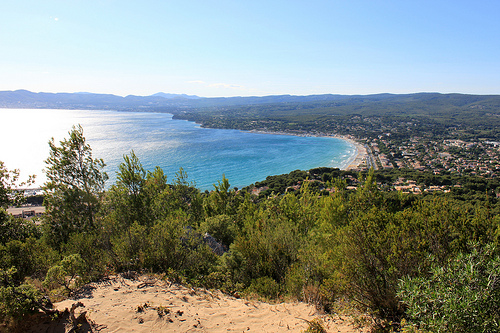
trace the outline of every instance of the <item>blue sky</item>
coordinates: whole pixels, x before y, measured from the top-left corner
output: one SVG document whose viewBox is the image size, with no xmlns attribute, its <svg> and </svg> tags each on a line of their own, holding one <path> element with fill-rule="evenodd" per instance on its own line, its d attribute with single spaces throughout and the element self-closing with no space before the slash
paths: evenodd
<svg viewBox="0 0 500 333">
<path fill-rule="evenodd" d="M 0 90 L 25 89 L 38 92 L 90 92 L 123 95 L 149 95 L 158 92 L 193 94 L 206 97 L 286 94 L 301 95 L 329 93 L 350 94 L 433 92 L 451 92 L 481 94 L 500 94 L 500 1 L 453 1 L 365 0 L 298 1 L 180 0 L 175 1 L 53 0 L 2 0 L 0 7 Z"/>
</svg>

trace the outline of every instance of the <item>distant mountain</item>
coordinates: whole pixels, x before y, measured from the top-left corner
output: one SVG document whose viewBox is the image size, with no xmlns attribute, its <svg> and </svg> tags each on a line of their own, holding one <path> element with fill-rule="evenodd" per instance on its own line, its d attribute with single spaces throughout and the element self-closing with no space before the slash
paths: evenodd
<svg viewBox="0 0 500 333">
<path fill-rule="evenodd" d="M 158 107 L 178 107 L 183 105 L 183 101 L 190 101 L 187 99 L 178 98 L 174 99 L 167 99 L 163 97 L 155 96 L 135 96 L 131 95 L 124 97 L 110 94 L 80 93 L 36 93 L 25 90 L 17 90 L 15 91 L 0 91 L 0 108 L 32 108 L 85 109 L 122 110 L 143 110 Z"/>
<path fill-rule="evenodd" d="M 180 98 L 189 99 L 200 99 L 201 97 L 195 95 L 179 94 L 175 94 L 159 92 L 150 96 L 155 97 L 162 97 L 168 99 Z"/>
<path fill-rule="evenodd" d="M 15 91 L 0 91 L 0 108 L 62 108 L 75 109 L 134 110 L 145 110 L 164 111 L 168 112 L 172 108 L 178 109 L 206 107 L 228 107 L 242 105 L 253 105 L 281 103 L 288 103 L 322 101 L 329 101 L 353 98 L 355 96 L 325 94 L 321 95 L 297 96 L 289 95 L 237 97 L 205 98 L 193 95 L 179 94 L 172 94 L 160 92 L 150 96 L 137 96 L 131 95 L 124 97 L 108 94 L 98 94 L 85 92 L 71 93 L 36 93 L 25 90 L 17 90 Z"/>
<path fill-rule="evenodd" d="M 239 106 L 259 106 L 259 112 L 271 113 L 279 109 L 286 113 L 292 110 L 312 110 L 316 113 L 333 108 L 339 111 L 343 108 L 349 108 L 351 113 L 355 108 L 357 113 L 379 113 L 383 110 L 389 109 L 404 112 L 411 105 L 416 105 L 427 112 L 434 112 L 455 107 L 465 107 L 483 110 L 498 110 L 500 106 L 500 95 L 477 95 L 455 94 L 426 93 L 404 94 L 347 95 L 327 94 L 302 96 L 290 95 L 207 98 L 183 94 L 156 93 L 150 96 L 138 96 L 130 95 L 125 97 L 109 94 L 99 94 L 83 92 L 75 93 L 36 93 L 24 90 L 0 91 L 0 108 L 27 108 L 92 109 L 127 111 L 153 111 L 157 112 L 182 113 L 192 110 L 201 110 L 210 109 L 222 111 L 234 110 Z"/>
</svg>

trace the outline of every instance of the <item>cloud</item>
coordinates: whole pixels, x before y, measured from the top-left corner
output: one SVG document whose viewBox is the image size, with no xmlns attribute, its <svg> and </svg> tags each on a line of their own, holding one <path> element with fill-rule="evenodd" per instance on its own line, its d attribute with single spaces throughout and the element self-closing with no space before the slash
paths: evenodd
<svg viewBox="0 0 500 333">
<path fill-rule="evenodd" d="M 193 81 L 189 81 L 186 83 L 197 84 L 207 84 L 203 81 L 199 80 L 195 80 Z"/>
</svg>

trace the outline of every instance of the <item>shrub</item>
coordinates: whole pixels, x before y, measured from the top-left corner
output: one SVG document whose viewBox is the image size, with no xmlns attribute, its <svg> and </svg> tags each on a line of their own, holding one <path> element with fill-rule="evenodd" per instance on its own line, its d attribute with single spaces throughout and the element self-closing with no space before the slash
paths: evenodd
<svg viewBox="0 0 500 333">
<path fill-rule="evenodd" d="M 400 281 L 398 295 L 403 302 L 408 307 L 407 314 L 412 321 L 423 329 L 438 332 L 498 332 L 500 328 L 500 257 L 493 246 L 487 246 L 483 249 L 475 249 L 469 254 L 460 254 L 451 260 L 444 266 L 433 265 L 430 277 L 405 278 Z"/>
<path fill-rule="evenodd" d="M 302 332 L 307 333 L 325 333 L 327 332 L 325 328 L 324 328 L 320 319 L 316 318 L 311 321 L 307 321 L 308 325 L 308 328 L 304 331 Z"/>
<path fill-rule="evenodd" d="M 245 293 L 250 294 L 255 294 L 259 295 L 269 299 L 273 299 L 277 298 L 280 292 L 280 285 L 273 279 L 269 277 L 265 276 L 266 277 L 261 277 L 252 281 L 249 287 L 245 291 Z"/>
<path fill-rule="evenodd" d="M 150 242 L 147 236 L 148 228 L 136 222 L 134 222 L 131 226 L 122 231 L 122 233 L 111 238 L 112 250 L 115 255 L 113 258 L 114 259 L 114 263 L 118 271 L 123 270 L 123 271 L 130 270 L 139 270 L 144 268 L 145 255 L 144 254 L 148 247 Z"/>
<path fill-rule="evenodd" d="M 245 232 L 240 236 L 236 238 L 235 242 L 231 244 L 229 253 L 222 258 L 224 268 L 230 271 L 235 280 L 249 286 L 252 280 L 265 276 L 270 277 L 279 283 L 283 282 L 291 264 L 297 260 L 298 250 L 303 242 L 303 238 L 297 230 L 299 228 L 288 220 L 283 221 L 284 216 L 273 216 L 274 212 L 270 209 L 258 213 L 259 215 L 254 216 L 253 224 L 245 227 Z"/>
<path fill-rule="evenodd" d="M 13 276 L 17 282 L 23 281 L 26 276 L 32 276 L 42 278 L 50 267 L 52 265 L 60 259 L 59 255 L 44 242 L 33 238 L 27 238 L 24 242 L 17 240 L 12 240 L 3 245 L 0 244 L 0 268 L 7 269 L 11 267 L 16 267 L 16 272 Z"/>
<path fill-rule="evenodd" d="M 243 285 L 240 283 L 235 283 L 230 273 L 226 272 L 214 271 L 209 274 L 201 279 L 199 285 L 207 289 L 219 289 L 225 293 L 230 294 L 236 294 L 243 289 Z"/>
<path fill-rule="evenodd" d="M 33 221 L 29 220 L 25 220 L 8 215 L 4 209 L 0 207 L 0 244 L 4 244 L 12 240 L 16 240 L 23 241 L 28 238 L 41 238 L 41 228 L 36 225 Z"/>
<path fill-rule="evenodd" d="M 78 254 L 83 261 L 82 276 L 83 282 L 87 282 L 98 279 L 105 275 L 107 271 L 111 261 L 109 254 L 109 251 L 106 251 L 106 244 L 103 236 L 96 232 L 89 232 L 85 233 L 76 233 L 71 236 L 69 242 L 63 246 L 65 253 L 72 254 Z"/>
<path fill-rule="evenodd" d="M 81 276 L 85 274 L 85 263 L 79 254 L 73 254 L 63 258 L 59 264 L 54 266 L 50 268 L 42 285 L 46 288 L 52 288 L 60 286 L 64 287 L 67 291 L 71 291 L 73 288 L 78 287 L 83 280 L 82 280 Z"/>
<path fill-rule="evenodd" d="M 7 270 L 0 269 L 0 322 L 9 319 L 18 319 L 24 315 L 36 311 L 39 307 L 42 297 L 40 293 L 33 285 L 25 283 L 20 285 L 15 283 L 14 275 L 15 275 L 17 271 L 14 267 Z"/>
<path fill-rule="evenodd" d="M 200 228 L 200 233 L 208 233 L 224 245 L 228 246 L 232 244 L 238 232 L 238 228 L 235 222 L 230 216 L 226 215 L 217 215 L 212 217 L 208 217 L 201 223 Z"/>
</svg>

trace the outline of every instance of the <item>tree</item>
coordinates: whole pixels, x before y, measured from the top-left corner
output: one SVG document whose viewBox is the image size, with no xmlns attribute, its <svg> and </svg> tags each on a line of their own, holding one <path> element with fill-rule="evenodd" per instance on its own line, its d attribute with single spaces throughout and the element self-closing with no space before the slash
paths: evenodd
<svg viewBox="0 0 500 333">
<path fill-rule="evenodd" d="M 146 172 L 138 158 L 132 149 L 130 155 L 123 155 L 124 160 L 119 166 L 119 170 L 117 173 L 117 183 L 110 188 L 109 195 L 109 201 L 120 223 L 120 228 L 128 228 L 136 221 L 143 225 L 146 219 L 145 208 L 145 196 L 143 192 L 146 178 Z"/>
<path fill-rule="evenodd" d="M 203 207 L 199 189 L 197 189 L 193 183 L 188 181 L 188 177 L 185 171 L 181 167 L 173 178 L 172 182 L 162 192 L 155 195 L 153 204 L 157 219 L 163 219 L 178 211 L 182 211 L 188 214 L 191 220 L 190 224 L 194 225 L 198 225 L 203 216 Z M 155 177 L 160 179 L 164 176 L 159 172 Z"/>
<path fill-rule="evenodd" d="M 45 223 L 49 237 L 49 241 L 57 245 L 67 241 L 72 232 L 91 230 L 95 227 L 95 217 L 100 205 L 99 195 L 104 189 L 105 182 L 108 178 L 107 174 L 102 171 L 105 165 L 102 159 L 93 159 L 91 147 L 86 142 L 81 125 L 74 126 L 69 133 L 69 139 L 60 140 L 60 146 L 56 146 L 53 138 L 49 141 L 50 155 L 46 161 L 47 167 L 45 171 L 48 180 L 43 187 L 45 194 L 44 204 L 46 208 Z"/>
<path fill-rule="evenodd" d="M 233 214 L 236 207 L 232 207 L 231 202 L 235 195 L 236 191 L 230 190 L 230 184 L 227 178 L 226 179 L 224 174 L 222 177 L 222 181 L 218 180 L 218 185 L 214 184 L 213 183 L 214 189 L 206 199 L 204 207 L 206 212 L 207 216 L 213 216 L 225 214 L 229 215 Z"/>
<path fill-rule="evenodd" d="M 15 188 L 18 187 L 27 186 L 31 185 L 34 181 L 35 176 L 30 176 L 28 181 L 19 183 L 19 170 L 8 170 L 5 166 L 4 162 L 0 160 L 0 207 L 6 208 L 7 206 L 20 204 L 24 198 L 22 191 L 16 191 Z"/>
<path fill-rule="evenodd" d="M 11 201 L 12 188 L 13 182 L 14 184 L 18 177 L 18 173 L 16 170 L 10 171 L 5 167 L 4 162 L 0 161 L 0 207 L 4 207 L 6 208 Z"/>
<path fill-rule="evenodd" d="M 4 208 L 13 205 L 19 205 L 25 200 L 23 191 L 15 190 L 22 186 L 29 186 L 34 181 L 34 176 L 30 176 L 28 182 L 18 182 L 19 176 L 19 170 L 9 170 L 5 167 L 4 162 L 0 161 L 0 244 L 6 243 L 12 239 L 22 240 L 30 236 L 35 236 L 37 232 L 35 225 L 32 223 L 24 221 L 21 219 L 15 218 L 7 213 Z"/>
<path fill-rule="evenodd" d="M 124 162 L 119 165 L 119 171 L 117 175 L 117 185 L 124 187 L 133 198 L 139 196 L 144 184 L 146 173 L 141 163 L 133 150 L 132 149 L 130 155 L 124 155 Z"/>
</svg>

